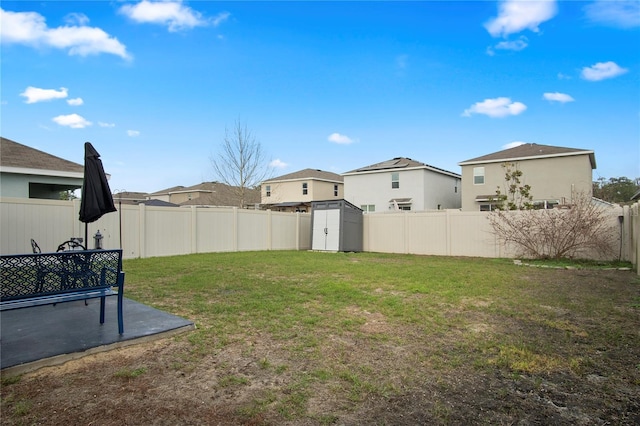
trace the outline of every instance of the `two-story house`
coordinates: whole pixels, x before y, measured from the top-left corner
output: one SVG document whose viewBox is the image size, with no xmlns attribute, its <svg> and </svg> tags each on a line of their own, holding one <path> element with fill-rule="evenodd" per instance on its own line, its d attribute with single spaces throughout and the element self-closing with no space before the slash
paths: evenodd
<svg viewBox="0 0 640 426">
<path fill-rule="evenodd" d="M 314 169 L 305 169 L 263 181 L 261 185 L 261 197 L 262 207 L 276 211 L 310 212 L 312 201 L 336 200 L 344 198 L 344 190 L 343 177 L 335 173 Z"/>
<path fill-rule="evenodd" d="M 404 157 L 398 157 L 393 159 L 343 173 L 345 189 L 345 199 L 366 212 L 381 212 L 399 210 L 429 210 L 452 209 L 461 208 L 461 178 L 459 174 L 442 169 Z"/>
<path fill-rule="evenodd" d="M 508 164 L 522 172 L 521 183 L 530 186 L 534 205 L 539 208 L 552 208 L 557 205 L 571 203 L 572 198 L 578 194 L 592 197 L 592 170 L 596 168 L 594 151 L 590 150 L 543 145 L 528 143 L 511 148 L 460 162 L 462 173 L 462 210 L 473 211 L 491 211 L 495 206 L 495 199 L 498 187 L 503 195 L 506 191 L 505 170 L 504 164 Z"/>
<path fill-rule="evenodd" d="M 60 199 L 63 192 L 76 190 L 82 188 L 84 175 L 84 166 L 61 158 L 2 137 L 0 141 L 0 194 L 4 197 L 50 199 Z M 78 150 L 82 150 L 81 144 Z"/>
<path fill-rule="evenodd" d="M 181 186 L 177 186 L 152 193 L 148 197 L 149 201 L 153 199 L 182 206 L 199 206 L 222 207 L 240 207 L 241 203 L 246 208 L 255 208 L 259 201 L 259 190 L 252 188 L 245 188 L 244 196 L 244 200 L 241 199 L 240 189 L 218 182 L 204 182 L 199 184 L 187 187 Z"/>
</svg>

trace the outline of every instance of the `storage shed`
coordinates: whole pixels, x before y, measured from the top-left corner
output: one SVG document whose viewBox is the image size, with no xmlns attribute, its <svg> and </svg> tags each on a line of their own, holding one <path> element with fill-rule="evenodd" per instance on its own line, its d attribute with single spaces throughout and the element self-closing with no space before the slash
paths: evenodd
<svg viewBox="0 0 640 426">
<path fill-rule="evenodd" d="M 357 252 L 362 251 L 363 245 L 363 211 L 357 207 L 345 200 L 328 200 L 326 201 L 316 201 L 312 202 L 312 211 L 311 215 L 312 231 L 311 241 L 312 245 L 312 250 L 329 251 L 341 251 L 345 252 L 350 251 Z"/>
</svg>

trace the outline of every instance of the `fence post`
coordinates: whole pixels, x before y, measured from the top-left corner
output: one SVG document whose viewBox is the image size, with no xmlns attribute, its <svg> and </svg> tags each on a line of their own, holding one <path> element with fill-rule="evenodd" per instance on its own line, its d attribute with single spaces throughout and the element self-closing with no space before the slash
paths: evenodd
<svg viewBox="0 0 640 426">
<path fill-rule="evenodd" d="M 296 241 L 295 245 L 296 251 L 300 251 L 300 229 L 301 223 L 300 216 L 301 212 L 296 212 L 296 218 L 295 237 Z"/>
<path fill-rule="evenodd" d="M 197 238 L 198 235 L 197 230 L 197 213 L 196 206 L 191 206 L 191 253 L 198 253 L 198 249 Z"/>
<path fill-rule="evenodd" d="M 238 251 L 239 230 L 238 223 L 238 209 L 237 207 L 233 207 L 233 228 L 234 232 L 233 245 L 233 251 Z"/>
<path fill-rule="evenodd" d="M 267 219 L 267 250 L 271 250 L 273 249 L 272 244 L 272 220 L 273 220 L 272 216 L 272 212 L 269 208 L 267 211 L 266 221 Z"/>
<path fill-rule="evenodd" d="M 140 258 L 146 258 L 146 219 L 145 204 L 140 202 L 138 211 L 139 217 L 139 236 Z"/>
</svg>

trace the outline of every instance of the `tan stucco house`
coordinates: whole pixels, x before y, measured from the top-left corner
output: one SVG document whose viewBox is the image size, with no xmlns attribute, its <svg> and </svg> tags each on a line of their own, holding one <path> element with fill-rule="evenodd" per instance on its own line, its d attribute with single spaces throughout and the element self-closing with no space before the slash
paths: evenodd
<svg viewBox="0 0 640 426">
<path fill-rule="evenodd" d="M 345 188 L 345 199 L 367 213 L 403 210 L 421 211 L 428 210 L 459 209 L 461 200 L 460 196 L 461 176 L 455 173 L 404 157 L 398 157 L 343 173 Z"/>
<path fill-rule="evenodd" d="M 462 210 L 471 211 L 491 211 L 495 206 L 493 199 L 498 188 L 505 193 L 505 164 L 512 164 L 522 172 L 521 183 L 530 185 L 534 204 L 538 208 L 552 208 L 557 205 L 568 204 L 578 193 L 592 197 L 592 170 L 596 168 L 595 154 L 592 150 L 552 146 L 529 143 L 460 162 L 462 173 Z"/>
<path fill-rule="evenodd" d="M 72 191 L 82 188 L 84 173 L 84 166 L 27 146 L 6 138 L 2 137 L 0 143 L 0 196 L 5 197 L 49 199 L 61 199 L 61 192 Z"/>
<path fill-rule="evenodd" d="M 148 195 L 148 200 L 159 200 L 164 202 L 186 207 L 187 206 L 228 207 L 240 207 L 241 202 L 241 198 L 239 194 L 239 189 L 219 182 L 204 182 L 199 184 L 187 187 L 181 186 L 172 187 L 164 190 L 158 191 Z M 244 208 L 256 208 L 260 200 L 259 190 L 250 188 L 245 189 Z"/>
<path fill-rule="evenodd" d="M 340 174 L 309 168 L 263 181 L 261 185 L 261 200 L 262 208 L 276 211 L 311 212 L 311 203 L 315 201 L 336 200 L 344 198 L 344 189 L 343 178 Z"/>
</svg>

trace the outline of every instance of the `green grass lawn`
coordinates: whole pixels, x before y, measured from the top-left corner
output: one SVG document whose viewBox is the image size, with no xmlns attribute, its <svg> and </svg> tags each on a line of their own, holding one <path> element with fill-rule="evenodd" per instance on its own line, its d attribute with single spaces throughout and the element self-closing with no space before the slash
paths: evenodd
<svg viewBox="0 0 640 426">
<path fill-rule="evenodd" d="M 2 408 L 7 424 L 51 424 L 51 411 L 58 411 L 54 421 L 87 424 L 97 419 L 108 419 L 111 424 L 345 425 L 488 424 L 638 424 L 640 418 L 640 281 L 635 273 L 582 264 L 572 269 L 544 268 L 516 265 L 510 260 L 365 253 L 334 253 L 274 251 L 207 254 L 124 260 L 126 297 L 194 321 L 198 328 L 168 339 L 101 354 L 95 359 L 21 379 L 3 380 Z"/>
<path fill-rule="evenodd" d="M 370 398 L 385 398 L 440 374 L 446 376 L 457 370 L 484 374 L 497 369 L 507 375 L 541 375 L 566 374 L 580 378 L 597 369 L 598 358 L 586 348 L 637 345 L 638 340 L 629 327 L 638 327 L 638 279 L 628 271 L 629 286 L 609 285 L 607 278 L 586 279 L 591 273 L 576 277 L 576 272 L 517 266 L 510 260 L 362 253 L 275 252 L 240 252 L 129 260 L 125 262 L 127 297 L 193 320 L 198 328 L 186 338 L 190 345 L 176 365 L 183 369 L 197 369 L 203 359 L 239 342 L 267 341 L 262 345 L 244 346 L 244 356 L 254 357 L 259 366 L 273 370 L 274 375 L 288 373 L 286 392 L 267 392 L 241 408 L 248 417 L 275 409 L 285 419 L 313 417 L 310 401 L 321 386 L 356 405 Z M 247 387 L 252 377 L 230 374 L 222 383 L 226 386 Z M 618 379 L 638 385 L 638 365 L 628 366 Z M 266 347 L 279 347 L 276 355 Z"/>
</svg>

